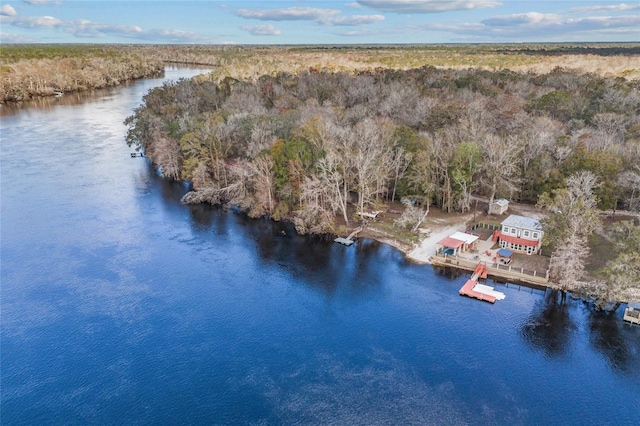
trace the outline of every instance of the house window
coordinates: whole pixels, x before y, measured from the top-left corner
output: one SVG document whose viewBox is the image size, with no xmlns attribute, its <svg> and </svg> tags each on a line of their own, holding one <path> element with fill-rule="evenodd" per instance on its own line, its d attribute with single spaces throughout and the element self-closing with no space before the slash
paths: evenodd
<svg viewBox="0 0 640 426">
<path fill-rule="evenodd" d="M 539 234 L 537 233 L 539 232 L 533 232 L 532 237 L 537 239 Z"/>
<path fill-rule="evenodd" d="M 511 228 L 511 234 L 515 234 L 514 235 L 516 234 L 516 229 L 515 228 Z"/>
<path fill-rule="evenodd" d="M 524 230 L 526 231 L 524 231 L 524 236 L 527 237 L 529 237 L 529 233 L 530 235 L 529 231 Z"/>
<path fill-rule="evenodd" d="M 509 227 L 504 227 L 503 230 L 506 234 L 507 233 L 509 232 Z"/>
</svg>

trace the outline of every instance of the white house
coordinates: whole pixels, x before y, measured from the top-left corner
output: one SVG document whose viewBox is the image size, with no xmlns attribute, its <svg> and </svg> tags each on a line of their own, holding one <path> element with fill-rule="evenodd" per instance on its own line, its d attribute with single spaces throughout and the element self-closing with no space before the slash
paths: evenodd
<svg viewBox="0 0 640 426">
<path fill-rule="evenodd" d="M 494 240 L 499 242 L 500 246 L 503 248 L 518 252 L 529 254 L 538 252 L 542 244 L 542 239 L 544 234 L 541 224 L 537 219 L 516 215 L 511 215 L 501 222 L 501 230 L 494 233 Z"/>
</svg>

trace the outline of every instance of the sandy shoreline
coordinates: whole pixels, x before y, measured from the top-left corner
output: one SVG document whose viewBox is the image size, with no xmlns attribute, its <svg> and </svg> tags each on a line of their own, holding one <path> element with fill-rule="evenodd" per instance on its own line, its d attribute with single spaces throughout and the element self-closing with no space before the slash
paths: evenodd
<svg viewBox="0 0 640 426">
<path fill-rule="evenodd" d="M 431 233 L 428 237 L 422 240 L 421 243 L 407 254 L 408 258 L 419 263 L 430 263 L 430 257 L 436 254 L 436 246 L 438 242 L 457 231 L 464 231 L 464 224 L 458 224 L 458 225 L 447 227 Z"/>
</svg>

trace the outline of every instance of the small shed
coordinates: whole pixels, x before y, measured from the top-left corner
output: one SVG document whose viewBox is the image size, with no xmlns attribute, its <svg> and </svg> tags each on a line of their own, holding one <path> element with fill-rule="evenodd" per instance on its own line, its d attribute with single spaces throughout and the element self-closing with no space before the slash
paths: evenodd
<svg viewBox="0 0 640 426">
<path fill-rule="evenodd" d="M 505 199 L 497 199 L 490 203 L 489 207 L 488 214 L 493 215 L 501 215 L 505 213 L 508 209 L 509 203 L 509 201 Z"/>
</svg>

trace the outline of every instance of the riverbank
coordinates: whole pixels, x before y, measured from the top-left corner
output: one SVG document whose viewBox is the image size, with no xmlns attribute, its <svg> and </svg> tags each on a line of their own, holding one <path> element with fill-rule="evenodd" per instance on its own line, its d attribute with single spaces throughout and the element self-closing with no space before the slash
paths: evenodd
<svg viewBox="0 0 640 426">
<path fill-rule="evenodd" d="M 490 216 L 485 213 L 448 214 L 433 208 L 415 235 L 395 227 L 393 223 L 399 213 L 382 215 L 375 221 L 369 222 L 358 238 L 370 238 L 393 247 L 402 252 L 407 259 L 413 263 L 449 267 L 471 272 L 480 260 L 490 263 L 491 257 L 475 260 L 468 256 L 464 258 L 445 258 L 436 256 L 437 243 L 446 237 L 458 231 L 464 232 L 471 225 L 479 222 L 498 224 L 504 217 Z M 490 275 L 500 281 L 517 283 L 537 288 L 559 289 L 558 285 L 548 278 L 548 258 L 544 258 L 546 267 L 530 256 L 515 254 L 521 258 L 512 263 L 512 267 L 497 265 L 492 266 Z M 572 292 L 582 298 L 591 299 L 589 288 L 596 286 L 606 286 L 606 281 L 600 274 L 605 265 L 617 255 L 618 250 L 613 242 L 607 240 L 604 232 L 596 238 L 592 239 L 590 246 L 592 255 L 587 259 L 586 274 L 583 282 L 577 283 Z M 606 212 L 602 212 L 603 220 L 608 229 L 629 219 L 637 218 L 637 212 L 617 212 L 615 216 Z M 512 203 L 509 214 L 513 213 L 542 219 L 544 215 L 541 209 L 531 205 Z M 624 290 L 622 297 L 615 302 L 627 303 L 640 301 L 640 288 L 633 285 Z M 479 197 L 479 210 L 486 210 L 483 200 Z M 393 206 L 392 211 L 397 211 L 398 206 Z"/>
<path fill-rule="evenodd" d="M 29 46 L 1 46 L 3 60 L 0 63 L 0 104 L 24 101 L 36 98 L 51 96 L 59 96 L 64 93 L 77 92 L 113 87 L 132 80 L 161 74 L 164 68 L 164 63 L 158 59 L 142 56 L 129 49 L 117 49 L 107 46 L 62 46 L 48 45 Z"/>
</svg>

